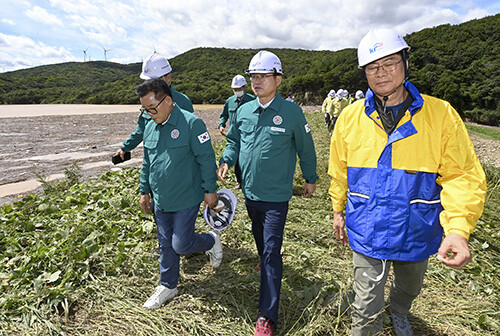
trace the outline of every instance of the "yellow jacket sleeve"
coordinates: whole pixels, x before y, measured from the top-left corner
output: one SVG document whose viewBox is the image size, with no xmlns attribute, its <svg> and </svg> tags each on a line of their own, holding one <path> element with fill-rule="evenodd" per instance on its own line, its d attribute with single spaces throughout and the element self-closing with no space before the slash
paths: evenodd
<svg viewBox="0 0 500 336">
<path fill-rule="evenodd" d="M 464 124 L 455 110 L 448 103 L 449 116 L 452 120 L 448 123 L 443 123 L 448 127 L 443 131 L 444 137 L 441 148 L 442 154 L 442 159 L 438 169 L 439 176 L 436 182 L 442 186 L 441 197 L 441 203 L 444 209 L 440 215 L 440 222 L 446 235 L 452 232 L 457 233 L 468 239 L 483 211 L 486 193 L 486 180 L 484 171 L 475 153 L 474 148 Z"/>
<path fill-rule="evenodd" d="M 344 131 L 344 122 L 345 116 L 341 114 L 334 130 L 331 139 L 328 172 L 332 179 L 329 190 L 329 194 L 331 198 L 333 210 L 339 212 L 343 211 L 346 203 L 348 186 L 347 181 L 347 160 L 346 145 L 342 134 Z"/>
<path fill-rule="evenodd" d="M 328 102 L 329 98 L 328 97 L 324 99 L 322 106 L 322 113 L 325 113 L 326 109 L 327 111 Z"/>
</svg>

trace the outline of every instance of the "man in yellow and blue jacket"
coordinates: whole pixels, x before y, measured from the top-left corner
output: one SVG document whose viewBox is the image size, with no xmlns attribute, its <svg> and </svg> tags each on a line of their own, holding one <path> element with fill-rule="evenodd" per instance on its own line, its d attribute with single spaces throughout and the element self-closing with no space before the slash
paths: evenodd
<svg viewBox="0 0 500 336">
<path fill-rule="evenodd" d="M 337 238 L 343 243 L 349 242 L 353 252 L 355 298 L 352 313 L 352 335 L 374 335 L 382 331 L 382 318 L 380 314 L 384 307 L 384 289 L 391 263 L 395 274 L 388 300 L 388 308 L 396 336 L 408 336 L 413 335 L 407 316 L 413 301 L 420 292 L 429 257 L 438 252 L 438 259 L 451 268 L 461 269 L 471 260 L 468 239 L 483 211 L 486 191 L 485 176 L 462 120 L 448 102 L 422 94 L 408 80 L 408 46 L 402 37 L 390 29 L 373 29 L 361 40 L 358 50 L 359 65 L 364 71 L 370 88 L 362 99 L 347 107 L 340 116 L 332 136 L 328 174 L 332 177 L 330 192 L 334 211 L 334 228 Z M 346 211 L 345 220 L 343 214 L 344 207 Z"/>
</svg>

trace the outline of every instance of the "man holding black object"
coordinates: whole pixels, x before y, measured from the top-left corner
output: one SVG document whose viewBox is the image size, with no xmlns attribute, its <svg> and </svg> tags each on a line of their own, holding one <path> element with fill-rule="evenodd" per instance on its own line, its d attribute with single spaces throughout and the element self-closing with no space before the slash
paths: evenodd
<svg viewBox="0 0 500 336">
<path fill-rule="evenodd" d="M 195 223 L 201 201 L 204 200 L 206 206 L 213 208 L 217 201 L 216 166 L 214 153 L 209 134 L 203 121 L 192 113 L 181 109 L 173 103 L 171 89 L 163 79 L 150 79 L 138 86 L 136 91 L 140 98 L 143 113 L 147 113 L 154 122 L 146 124 L 144 131 L 144 154 L 140 177 L 141 207 L 144 212 L 149 212 L 152 192 L 154 199 L 154 213 L 158 228 L 158 236 L 160 247 L 160 284 L 153 295 L 142 306 L 149 309 L 156 309 L 176 295 L 179 275 L 179 263 L 180 255 L 205 251 L 210 257 L 211 263 L 214 268 L 219 266 L 222 260 L 222 248 L 218 231 L 201 234 L 194 233 Z"/>
<path fill-rule="evenodd" d="M 172 68 L 168 60 L 163 56 L 155 52 L 143 62 L 140 78 L 146 80 L 151 79 L 160 78 L 166 82 L 170 89 L 174 103 L 182 109 L 194 113 L 194 109 L 191 101 L 186 95 L 175 90 L 172 85 Z M 150 116 L 146 113 L 141 113 L 138 118 L 137 125 L 133 132 L 123 143 L 120 148 L 114 155 L 119 155 L 124 162 L 126 153 L 137 147 L 143 140 L 143 135 L 146 124 L 151 120 Z"/>
<path fill-rule="evenodd" d="M 131 159 L 131 153 L 129 152 L 125 152 L 124 151 L 123 156 L 119 154 L 116 154 L 112 156 L 112 163 L 115 165 Z"/>
</svg>

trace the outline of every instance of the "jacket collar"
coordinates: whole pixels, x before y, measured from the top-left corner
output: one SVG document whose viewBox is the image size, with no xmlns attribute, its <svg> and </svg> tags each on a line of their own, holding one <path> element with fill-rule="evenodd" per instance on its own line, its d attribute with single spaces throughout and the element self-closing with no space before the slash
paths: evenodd
<svg viewBox="0 0 500 336">
<path fill-rule="evenodd" d="M 172 111 L 169 117 L 165 123 L 166 124 L 174 125 L 174 127 L 177 123 L 177 121 L 181 113 L 181 112 L 179 108 L 174 102 L 174 106 Z"/>
<path fill-rule="evenodd" d="M 280 110 L 281 105 L 284 100 L 277 91 L 276 94 L 276 95 L 268 107 L 265 108 L 265 110 L 271 109 L 277 112 L 278 111 Z M 256 103 L 258 109 L 260 106 L 259 101 L 258 103 L 258 98 L 255 99 Z"/>
<path fill-rule="evenodd" d="M 404 84 L 404 87 L 409 93 L 413 98 L 413 102 L 408 109 L 409 109 L 411 116 L 420 110 L 423 105 L 424 101 L 419 91 L 410 81 L 406 80 Z M 369 117 L 376 108 L 373 90 L 368 89 L 365 99 L 365 112 Z"/>
</svg>

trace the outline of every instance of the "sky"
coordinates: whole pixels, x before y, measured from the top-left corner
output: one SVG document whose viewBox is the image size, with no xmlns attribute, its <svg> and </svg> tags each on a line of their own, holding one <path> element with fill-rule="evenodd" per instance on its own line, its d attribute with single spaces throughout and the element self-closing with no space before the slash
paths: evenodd
<svg viewBox="0 0 500 336">
<path fill-rule="evenodd" d="M 197 47 L 254 48 L 297 48 L 311 50 L 340 50 L 346 48 L 356 48 L 361 38 L 372 28 L 385 27 L 393 28 L 402 35 L 443 24 L 456 24 L 500 13 L 500 0 L 408 0 L 404 1 L 386 0 L 254 0 L 250 1 L 234 0 L 26 0 L 0 0 L 0 73 L 35 66 L 73 61 L 105 60 L 124 64 L 140 62 L 155 51 L 171 58 Z"/>
</svg>

